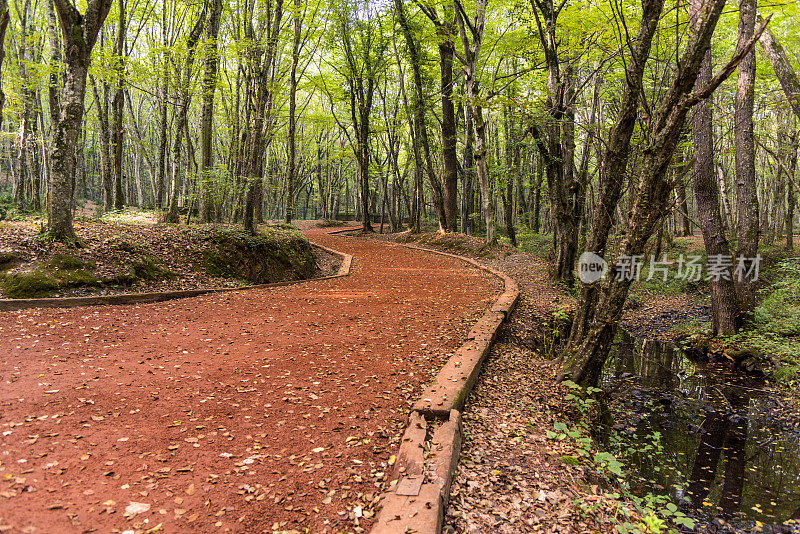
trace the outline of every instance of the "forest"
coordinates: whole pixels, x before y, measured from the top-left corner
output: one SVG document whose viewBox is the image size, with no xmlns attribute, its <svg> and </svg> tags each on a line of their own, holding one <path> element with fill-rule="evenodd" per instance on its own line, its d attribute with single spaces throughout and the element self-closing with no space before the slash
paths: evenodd
<svg viewBox="0 0 800 534">
<path fill-rule="evenodd" d="M 38 239 L 70 251 L 88 247 L 77 228 L 86 221 L 147 212 L 166 228 L 217 226 L 255 237 L 265 225 L 312 220 L 335 226 L 357 221 L 360 234 L 468 236 L 482 254 L 500 250 L 533 251 L 542 261 L 527 268 L 542 271 L 558 295 L 546 325 L 559 353 L 556 382 L 591 390 L 603 386 L 605 369 L 620 362 L 617 347 L 624 316 L 638 307 L 645 289 L 666 299 L 697 290 L 708 311 L 703 337 L 684 323 L 689 336 L 741 366 L 764 357 L 783 361 L 786 381 L 800 371 L 797 246 L 798 150 L 800 143 L 800 65 L 796 2 L 681 0 L 228 0 L 0 0 L 0 220 L 36 222 Z"/>
</svg>

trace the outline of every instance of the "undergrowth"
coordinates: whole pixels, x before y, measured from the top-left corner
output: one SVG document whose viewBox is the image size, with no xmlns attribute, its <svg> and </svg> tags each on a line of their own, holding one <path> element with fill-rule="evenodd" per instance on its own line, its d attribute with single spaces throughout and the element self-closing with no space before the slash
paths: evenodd
<svg viewBox="0 0 800 534">
<path fill-rule="evenodd" d="M 570 423 L 561 421 L 554 424 L 553 430 L 547 432 L 547 439 L 562 443 L 567 453 L 561 455 L 561 460 L 568 464 L 584 467 L 589 479 L 598 482 L 596 496 L 575 501 L 585 514 L 593 515 L 601 511 L 615 523 L 616 530 L 622 534 L 644 534 L 673 533 L 683 529 L 694 529 L 695 521 L 679 510 L 677 505 L 666 496 L 649 493 L 642 495 L 635 494 L 631 486 L 627 466 L 635 457 L 646 454 L 665 469 L 669 468 L 670 463 L 663 450 L 660 433 L 654 431 L 644 443 L 637 441 L 607 425 L 599 425 L 605 430 L 599 431 L 596 423 L 608 409 L 603 406 L 602 390 L 591 387 L 584 389 L 572 382 L 564 382 L 571 389 L 565 398 L 572 403 L 576 415 Z"/>
</svg>

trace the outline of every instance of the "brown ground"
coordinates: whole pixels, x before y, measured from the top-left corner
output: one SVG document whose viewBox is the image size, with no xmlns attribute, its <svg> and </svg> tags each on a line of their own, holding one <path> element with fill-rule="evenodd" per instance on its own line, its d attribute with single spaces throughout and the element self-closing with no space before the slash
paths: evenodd
<svg viewBox="0 0 800 534">
<path fill-rule="evenodd" d="M 356 256 L 350 277 L 277 288 L 207 296 L 155 304 L 0 313 L 0 532 L 194 532 L 353 531 L 368 526 L 411 402 L 499 291 L 499 282 L 456 260 L 365 240 L 330 236 L 309 229 L 311 240 Z"/>
</svg>

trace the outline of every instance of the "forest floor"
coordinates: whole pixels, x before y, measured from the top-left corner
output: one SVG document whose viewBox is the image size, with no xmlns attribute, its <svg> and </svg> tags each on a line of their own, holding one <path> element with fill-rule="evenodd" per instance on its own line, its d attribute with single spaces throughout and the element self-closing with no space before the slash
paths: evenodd
<svg viewBox="0 0 800 534">
<path fill-rule="evenodd" d="M 596 479 L 581 466 L 568 465 L 560 457 L 571 452 L 566 444 L 546 438 L 555 423 L 567 421 L 575 416 L 574 408 L 565 397 L 570 391 L 555 380 L 561 364 L 551 353 L 563 331 L 554 317 L 565 316 L 575 305 L 574 299 L 551 282 L 549 263 L 536 255 L 501 245 L 487 248 L 481 238 L 452 234 L 445 235 L 400 233 L 376 238 L 408 242 L 471 257 L 506 273 L 517 281 L 521 290 L 520 301 L 490 352 L 477 383 L 466 404 L 463 415 L 464 441 L 446 515 L 444 532 L 472 533 L 571 532 L 615 532 L 625 504 L 604 497 Z M 626 311 L 624 320 L 626 327 L 648 335 L 670 337 L 672 326 L 706 310 L 685 294 L 665 297 L 654 295 L 645 299 L 640 307 Z"/>
<path fill-rule="evenodd" d="M 412 243 L 472 257 L 506 273 L 517 281 L 521 290 L 520 301 L 490 353 L 463 411 L 464 440 L 446 514 L 444 533 L 595 532 L 617 532 L 617 528 L 634 509 L 629 503 L 607 497 L 608 491 L 584 464 L 572 465 L 561 458 L 574 454 L 572 446 L 546 437 L 556 424 L 580 419 L 572 402 L 564 399 L 571 390 L 555 381 L 562 365 L 553 352 L 564 333 L 559 318 L 565 318 L 576 303 L 569 293 L 553 285 L 549 274 L 550 264 L 537 254 L 501 245 L 487 248 L 482 239 L 454 234 L 424 234 L 413 236 L 406 232 L 377 238 Z M 686 323 L 707 321 L 709 312 L 702 287 L 686 292 L 671 287 L 665 292 L 642 287 L 621 320 L 624 328 L 636 337 L 674 341 L 678 335 L 675 328 Z M 702 248 L 702 238 L 695 236 L 678 245 L 680 249 L 692 252 Z"/>
<path fill-rule="evenodd" d="M 457 260 L 368 240 L 329 236 L 318 230 L 307 230 L 310 240 L 355 256 L 351 276 L 276 288 L 259 289 L 142 305 L 0 312 L 0 494 L 0 532 L 353 532 L 368 528 L 407 420 L 410 404 L 501 290 L 499 281 Z"/>
</svg>

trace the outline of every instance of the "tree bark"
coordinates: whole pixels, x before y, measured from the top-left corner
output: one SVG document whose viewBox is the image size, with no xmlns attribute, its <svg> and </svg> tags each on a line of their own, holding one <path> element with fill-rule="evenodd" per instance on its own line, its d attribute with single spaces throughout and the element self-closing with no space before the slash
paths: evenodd
<svg viewBox="0 0 800 534">
<path fill-rule="evenodd" d="M 217 43 L 219 32 L 222 9 L 222 0 L 210 0 L 208 5 L 207 20 L 204 28 L 205 34 L 205 51 L 204 74 L 202 94 L 200 152 L 199 203 L 199 218 L 201 223 L 208 223 L 212 221 L 214 216 L 213 165 L 213 146 L 212 142 L 215 92 L 217 83 L 217 73 L 219 65 L 219 57 Z"/>
<path fill-rule="evenodd" d="M 713 115 L 711 107 L 712 103 L 710 98 L 709 101 L 698 103 L 693 110 L 694 161 L 694 188 L 698 211 L 698 215 L 707 256 L 730 257 L 730 250 L 721 213 L 714 166 L 713 137 Z M 733 279 L 729 276 L 709 280 L 712 310 L 712 328 L 714 336 L 734 334 L 738 326 L 739 311 Z M 698 79 L 698 84 L 708 84 L 712 75 L 711 56 L 710 52 L 705 55 Z M 693 0 L 692 7 L 693 11 L 698 11 L 697 0 Z"/>
<path fill-rule="evenodd" d="M 753 131 L 754 90 L 755 84 L 756 62 L 755 50 L 751 50 L 739 64 L 734 113 L 734 121 L 736 181 L 738 248 L 735 261 L 742 263 L 749 269 L 756 260 L 760 235 L 759 218 L 759 206 L 755 173 L 755 151 Z M 752 37 L 755 28 L 756 14 L 756 0 L 740 0 L 738 42 L 739 49 Z M 755 284 L 750 277 L 740 274 L 734 279 L 740 313 L 749 313 L 755 306 Z"/>
<path fill-rule="evenodd" d="M 453 40 L 454 26 L 453 20 L 454 10 L 452 4 L 444 4 L 451 7 L 445 9 L 445 20 L 437 28 L 439 43 L 442 113 L 441 133 L 442 137 L 442 155 L 443 169 L 442 176 L 444 213 L 447 230 L 454 232 L 458 230 L 458 202 L 457 198 L 458 180 L 457 136 L 455 110 L 453 99 L 453 69 L 454 46 Z"/>
<path fill-rule="evenodd" d="M 83 15 L 67 0 L 53 0 L 62 30 L 63 47 L 65 51 L 63 67 L 63 87 L 58 119 L 54 125 L 51 152 L 52 169 L 48 186 L 48 230 L 53 240 L 77 244 L 79 243 L 73 227 L 72 205 L 75 180 L 76 148 L 80 129 L 82 125 L 87 76 L 94 44 L 111 7 L 112 0 L 89 0 L 86 11 Z"/>
</svg>

